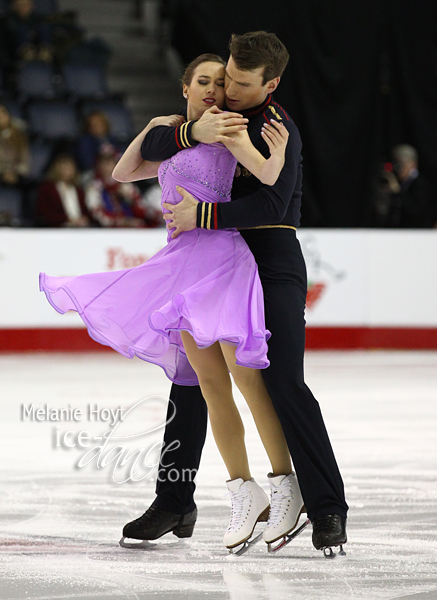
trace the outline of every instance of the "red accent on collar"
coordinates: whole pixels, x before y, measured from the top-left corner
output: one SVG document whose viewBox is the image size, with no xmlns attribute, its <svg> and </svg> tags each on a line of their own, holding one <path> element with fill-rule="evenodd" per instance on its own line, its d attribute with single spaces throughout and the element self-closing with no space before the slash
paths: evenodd
<svg viewBox="0 0 437 600">
<path fill-rule="evenodd" d="M 254 116 L 258 114 L 264 110 L 271 102 L 272 98 L 271 94 L 269 94 L 266 99 L 263 103 L 256 107 L 240 111 L 239 112 L 245 117 L 249 117 Z"/>
<path fill-rule="evenodd" d="M 278 102 L 272 101 L 272 104 L 280 109 L 283 113 L 283 114 L 288 121 L 290 120 L 288 114 L 287 116 L 287 112 L 277 103 Z"/>
</svg>

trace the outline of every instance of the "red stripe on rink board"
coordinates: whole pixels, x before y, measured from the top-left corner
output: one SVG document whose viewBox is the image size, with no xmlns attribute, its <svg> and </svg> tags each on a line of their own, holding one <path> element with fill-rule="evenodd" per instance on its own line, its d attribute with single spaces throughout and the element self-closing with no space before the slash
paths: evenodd
<svg viewBox="0 0 437 600">
<path fill-rule="evenodd" d="M 306 327 L 306 349 L 422 349 L 437 349 L 437 328 L 387 328 L 343 327 Z M 0 329 L 0 352 L 6 353 L 32 351 L 63 351 L 80 352 L 101 351 L 105 352 L 113 351 L 110 347 L 101 345 L 90 338 L 85 328 L 17 328 L 13 329 Z"/>
<path fill-rule="evenodd" d="M 70 351 L 74 352 L 107 351 L 115 351 L 111 348 L 100 344 L 94 341 L 88 334 L 86 328 L 35 328 L 23 329 L 0 329 L 0 352 L 7 352 L 38 351 Z"/>
<path fill-rule="evenodd" d="M 437 349 L 437 328 L 408 328 L 386 327 L 371 328 L 359 327 L 306 327 L 306 349 L 418 349 Z"/>
</svg>

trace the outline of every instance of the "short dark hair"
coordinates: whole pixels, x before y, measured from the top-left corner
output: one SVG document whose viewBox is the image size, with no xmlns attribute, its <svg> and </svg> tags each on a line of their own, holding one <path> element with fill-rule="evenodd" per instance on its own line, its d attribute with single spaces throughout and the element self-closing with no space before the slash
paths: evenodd
<svg viewBox="0 0 437 600">
<path fill-rule="evenodd" d="M 194 72 L 197 66 L 206 62 L 216 62 L 222 65 L 222 66 L 226 66 L 226 61 L 218 55 L 210 53 L 206 53 L 199 56 L 189 63 L 189 65 L 187 66 L 181 79 L 182 84 L 189 86 L 191 83 Z"/>
<path fill-rule="evenodd" d="M 245 71 L 254 70 L 264 66 L 263 79 L 263 85 L 273 79 L 282 75 L 289 60 L 289 54 L 284 45 L 275 34 L 263 31 L 247 32 L 241 35 L 236 34 L 232 34 L 229 44 L 230 53 L 238 69 Z"/>
<path fill-rule="evenodd" d="M 78 169 L 77 164 L 75 158 L 71 154 L 65 153 L 60 153 L 55 155 L 50 164 L 47 174 L 47 179 L 54 181 L 58 180 L 58 168 L 61 163 L 69 162 L 74 165 L 76 172 L 75 179 L 78 184 Z"/>
<path fill-rule="evenodd" d="M 98 117 L 103 121 L 106 127 L 107 133 L 109 133 L 111 128 L 111 125 L 108 117 L 106 113 L 102 110 L 93 110 L 87 114 L 85 118 L 85 130 L 88 134 L 89 130 L 89 125 L 90 119 L 97 116 Z"/>
</svg>

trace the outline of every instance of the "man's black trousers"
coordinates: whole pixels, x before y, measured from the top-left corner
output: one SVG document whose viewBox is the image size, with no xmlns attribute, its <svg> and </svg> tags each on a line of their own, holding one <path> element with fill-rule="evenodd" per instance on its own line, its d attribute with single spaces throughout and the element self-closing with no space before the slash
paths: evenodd
<svg viewBox="0 0 437 600">
<path fill-rule="evenodd" d="M 307 289 L 306 269 L 300 246 L 293 229 L 273 228 L 271 229 L 245 230 L 241 232 L 253 253 L 257 263 L 264 293 L 266 324 L 272 335 L 268 342 L 270 366 L 262 371 L 266 385 L 283 428 L 308 514 L 311 520 L 322 514 L 338 514 L 346 518 L 348 507 L 345 500 L 343 482 L 333 452 L 318 403 L 304 382 L 303 365 L 305 338 L 304 313 Z M 180 440 L 180 447 L 163 455 L 156 490 L 155 506 L 179 514 L 186 514 L 195 508 L 193 497 L 195 486 L 188 474 L 198 469 L 206 434 L 207 420 L 207 408 L 199 387 L 178 386 L 173 384 L 170 396 L 176 407 L 176 416 L 166 427 L 164 438 L 164 448 L 175 440 Z M 173 414 L 174 408 L 169 405 L 169 414 Z"/>
</svg>

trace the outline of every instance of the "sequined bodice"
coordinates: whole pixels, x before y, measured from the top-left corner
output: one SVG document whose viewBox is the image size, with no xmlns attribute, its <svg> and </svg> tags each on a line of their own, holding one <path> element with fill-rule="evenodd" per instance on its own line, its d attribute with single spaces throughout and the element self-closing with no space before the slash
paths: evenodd
<svg viewBox="0 0 437 600">
<path fill-rule="evenodd" d="M 199 201 L 208 202 L 225 202 L 230 201 L 230 195 L 236 164 L 236 160 L 226 147 L 221 144 L 198 144 L 197 146 L 182 151 L 162 163 L 159 168 L 159 182 L 163 191 L 163 201 L 172 202 L 171 198 L 174 194 L 176 185 L 179 185 L 194 195 Z M 178 193 L 174 200 L 178 201 L 182 198 Z"/>
</svg>

